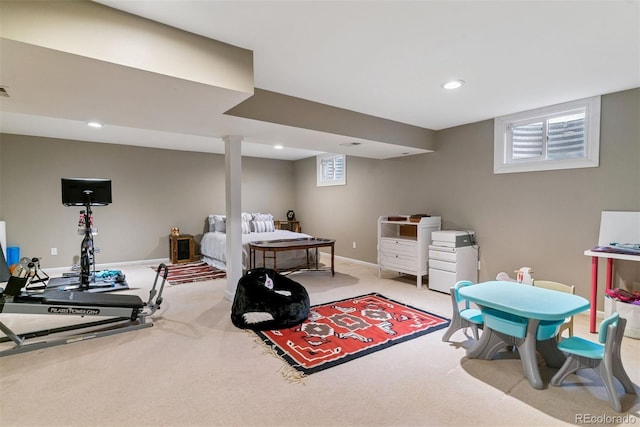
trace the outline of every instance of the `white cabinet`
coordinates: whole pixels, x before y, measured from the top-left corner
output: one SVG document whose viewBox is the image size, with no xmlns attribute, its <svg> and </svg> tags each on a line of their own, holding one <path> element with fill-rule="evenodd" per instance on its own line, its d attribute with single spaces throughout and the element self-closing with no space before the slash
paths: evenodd
<svg viewBox="0 0 640 427">
<path fill-rule="evenodd" d="M 428 275 L 428 248 L 431 242 L 431 233 L 441 229 L 441 217 L 421 217 L 414 220 L 408 215 L 391 216 L 380 217 L 378 221 L 378 267 L 380 276 L 385 269 L 416 276 L 418 289 L 422 284 L 422 276 Z"/>
<path fill-rule="evenodd" d="M 466 280 L 476 283 L 478 279 L 478 246 L 452 247 L 445 247 L 433 245 L 429 247 L 429 289 L 447 293 L 449 293 L 451 288 L 459 281 Z"/>
</svg>

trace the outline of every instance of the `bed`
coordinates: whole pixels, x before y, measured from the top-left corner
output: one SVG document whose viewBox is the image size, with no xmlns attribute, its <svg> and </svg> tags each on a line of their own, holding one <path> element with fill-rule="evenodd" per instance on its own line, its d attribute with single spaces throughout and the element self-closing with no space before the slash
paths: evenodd
<svg viewBox="0 0 640 427">
<path fill-rule="evenodd" d="M 313 237 L 307 234 L 275 229 L 273 218 L 272 214 L 254 213 L 242 213 L 242 258 L 243 270 L 247 270 L 249 266 L 249 251 L 248 244 L 257 241 L 266 241 L 307 237 Z M 222 215 L 208 215 L 209 232 L 204 234 L 200 243 L 200 251 L 206 263 L 226 271 L 226 218 Z M 292 269 L 307 265 L 307 251 L 303 249 L 278 253 L 278 269 Z M 273 268 L 272 260 L 267 259 L 264 266 L 261 257 L 256 257 L 256 267 Z M 315 251 L 310 251 L 310 262 L 315 263 Z"/>
</svg>

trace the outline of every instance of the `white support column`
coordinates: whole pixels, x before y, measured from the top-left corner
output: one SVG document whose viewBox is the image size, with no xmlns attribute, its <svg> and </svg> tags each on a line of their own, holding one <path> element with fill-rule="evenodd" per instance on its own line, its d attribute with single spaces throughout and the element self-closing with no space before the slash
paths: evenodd
<svg viewBox="0 0 640 427">
<path fill-rule="evenodd" d="M 233 301 L 238 281 L 242 276 L 243 272 L 242 259 L 241 208 L 241 150 L 242 136 L 231 135 L 222 137 L 225 144 L 225 172 L 226 228 L 226 261 L 227 289 L 225 293 L 225 298 L 230 301 Z"/>
</svg>

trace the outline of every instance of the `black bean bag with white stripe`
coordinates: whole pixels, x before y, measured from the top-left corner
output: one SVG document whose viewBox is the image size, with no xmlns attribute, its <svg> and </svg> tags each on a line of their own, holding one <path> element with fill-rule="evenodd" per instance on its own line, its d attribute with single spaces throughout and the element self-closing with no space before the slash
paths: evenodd
<svg viewBox="0 0 640 427">
<path fill-rule="evenodd" d="M 232 306 L 231 317 L 232 323 L 237 327 L 242 329 L 263 330 L 286 329 L 300 324 L 309 316 L 310 302 L 306 289 L 300 284 L 272 269 L 256 268 L 246 272 L 244 276 L 239 280 Z"/>
</svg>

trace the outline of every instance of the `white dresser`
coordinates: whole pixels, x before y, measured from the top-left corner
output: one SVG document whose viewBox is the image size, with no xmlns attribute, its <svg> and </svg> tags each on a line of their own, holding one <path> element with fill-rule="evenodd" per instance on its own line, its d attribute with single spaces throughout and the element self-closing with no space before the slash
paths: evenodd
<svg viewBox="0 0 640 427">
<path fill-rule="evenodd" d="M 475 244 L 474 232 L 466 232 L 450 230 L 444 230 L 433 234 L 432 244 L 429 247 L 429 289 L 442 292 L 449 293 L 451 288 L 459 281 L 466 280 L 476 283 L 478 279 L 478 253 L 479 249 Z"/>
<path fill-rule="evenodd" d="M 384 216 L 378 219 L 378 261 L 379 277 L 385 269 L 416 276 L 416 284 L 419 289 L 422 285 L 422 277 L 428 274 L 428 248 L 431 241 L 431 233 L 441 229 L 441 217 L 424 217 L 411 221 L 409 215 L 399 215 L 394 217 Z"/>
</svg>

